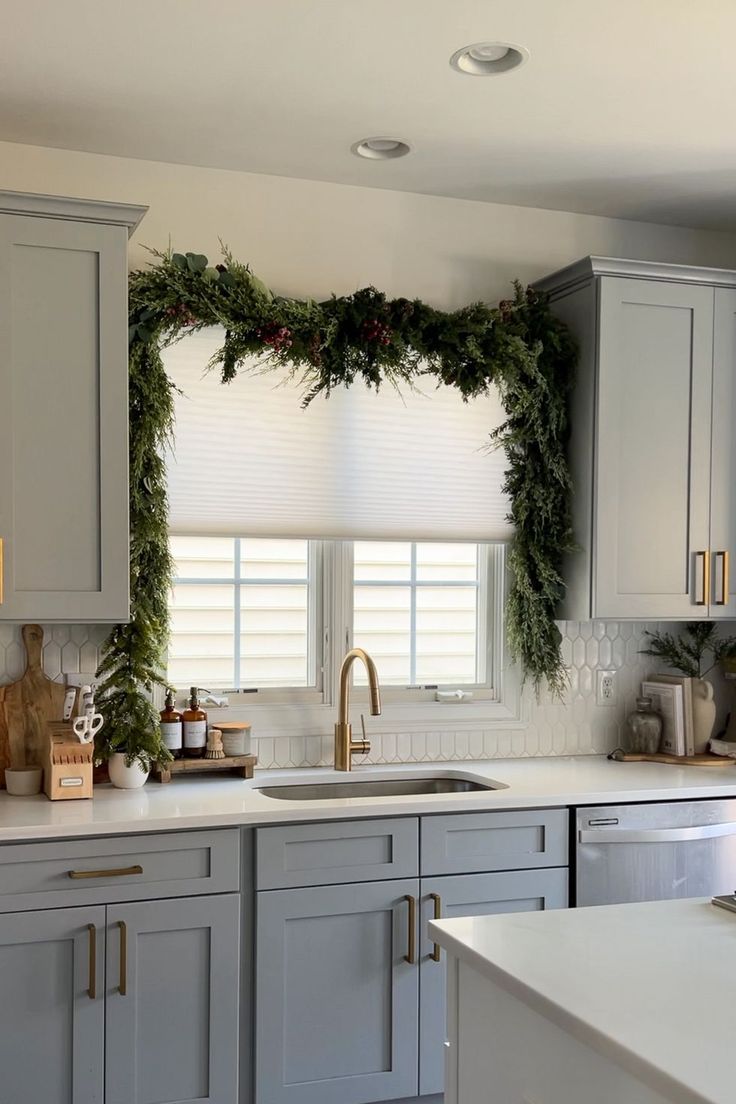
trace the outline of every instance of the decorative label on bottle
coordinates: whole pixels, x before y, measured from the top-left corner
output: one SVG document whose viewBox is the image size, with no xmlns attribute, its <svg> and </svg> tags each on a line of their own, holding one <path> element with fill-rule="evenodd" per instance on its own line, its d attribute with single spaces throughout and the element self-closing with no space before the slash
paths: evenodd
<svg viewBox="0 0 736 1104">
<path fill-rule="evenodd" d="M 204 748 L 206 744 L 207 724 L 206 720 L 187 720 L 185 719 L 183 723 L 183 736 L 185 749 Z"/>
<path fill-rule="evenodd" d="M 174 751 L 182 750 L 182 721 L 175 721 L 173 722 L 161 722 L 160 726 L 162 741 L 167 750 Z"/>
</svg>

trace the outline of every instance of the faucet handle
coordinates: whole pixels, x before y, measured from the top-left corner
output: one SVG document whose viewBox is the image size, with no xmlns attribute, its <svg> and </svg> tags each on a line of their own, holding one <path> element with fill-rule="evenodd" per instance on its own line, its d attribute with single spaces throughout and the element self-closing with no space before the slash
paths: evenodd
<svg viewBox="0 0 736 1104">
<path fill-rule="evenodd" d="M 370 741 L 367 738 L 364 715 L 361 712 L 361 726 L 363 739 L 358 741 L 353 741 L 351 751 L 355 754 L 369 754 L 371 749 Z"/>
</svg>

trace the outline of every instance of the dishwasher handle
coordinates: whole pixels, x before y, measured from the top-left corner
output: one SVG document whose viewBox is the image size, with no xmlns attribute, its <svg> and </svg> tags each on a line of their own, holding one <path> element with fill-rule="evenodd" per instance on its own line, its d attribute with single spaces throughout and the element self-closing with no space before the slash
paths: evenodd
<svg viewBox="0 0 736 1104">
<path fill-rule="evenodd" d="M 688 827 L 652 829 L 602 828 L 579 830 L 578 839 L 580 843 L 608 843 L 612 844 L 637 843 L 656 843 L 690 841 L 736 835 L 736 821 Z"/>
</svg>

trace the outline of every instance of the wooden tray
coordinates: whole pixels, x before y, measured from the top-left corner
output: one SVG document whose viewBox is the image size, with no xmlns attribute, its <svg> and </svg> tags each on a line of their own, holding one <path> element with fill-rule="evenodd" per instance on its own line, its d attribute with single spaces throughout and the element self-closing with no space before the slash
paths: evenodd
<svg viewBox="0 0 736 1104">
<path fill-rule="evenodd" d="M 732 767 L 736 764 L 736 760 L 721 756 L 712 755 L 708 753 L 690 756 L 676 756 L 664 753 L 649 754 L 639 753 L 625 753 L 621 749 L 617 749 L 607 757 L 618 762 L 639 762 L 643 761 L 683 766 L 722 767 Z"/>
<path fill-rule="evenodd" d="M 163 784 L 171 782 L 173 775 L 218 772 L 228 772 L 235 773 L 245 779 L 252 779 L 258 759 L 256 755 L 244 755 L 215 759 L 204 759 L 184 758 L 164 764 L 160 764 L 153 768 L 152 777 L 155 781 Z"/>
</svg>

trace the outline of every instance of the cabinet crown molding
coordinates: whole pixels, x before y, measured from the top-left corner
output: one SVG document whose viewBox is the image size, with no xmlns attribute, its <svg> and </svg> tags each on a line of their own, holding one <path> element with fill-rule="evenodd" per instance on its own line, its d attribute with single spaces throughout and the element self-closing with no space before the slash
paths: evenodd
<svg viewBox="0 0 736 1104">
<path fill-rule="evenodd" d="M 556 297 L 583 285 L 596 277 L 609 276 L 639 279 L 701 284 L 713 286 L 736 287 L 736 271 L 719 268 L 595 256 L 587 256 L 534 282 L 535 287 Z"/>
<path fill-rule="evenodd" d="M 100 201 L 69 197 L 0 190 L 0 214 L 15 214 L 126 227 L 130 238 L 148 210 L 147 206 Z"/>
</svg>

